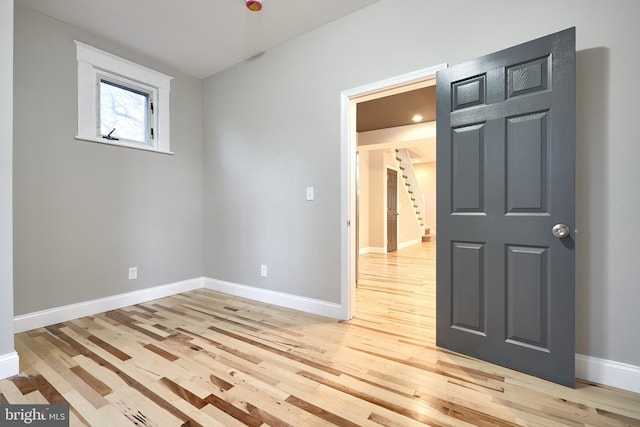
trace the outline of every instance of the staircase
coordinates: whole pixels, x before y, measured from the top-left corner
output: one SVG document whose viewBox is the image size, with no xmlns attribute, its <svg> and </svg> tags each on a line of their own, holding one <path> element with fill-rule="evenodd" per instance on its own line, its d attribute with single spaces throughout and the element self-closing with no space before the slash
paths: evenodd
<svg viewBox="0 0 640 427">
<path fill-rule="evenodd" d="M 395 149 L 395 156 L 403 183 L 405 184 L 406 190 L 412 203 L 415 216 L 419 224 L 422 234 L 422 241 L 425 242 L 430 241 L 430 228 L 426 226 L 424 218 L 425 214 L 425 203 L 423 198 L 414 172 L 409 153 L 407 149 Z"/>
</svg>

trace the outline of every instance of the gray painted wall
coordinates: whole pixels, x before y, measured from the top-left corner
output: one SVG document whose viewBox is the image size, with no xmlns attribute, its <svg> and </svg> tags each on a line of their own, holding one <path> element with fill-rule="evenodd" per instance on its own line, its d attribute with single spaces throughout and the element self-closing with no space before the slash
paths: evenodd
<svg viewBox="0 0 640 427">
<path fill-rule="evenodd" d="M 149 60 L 120 46 L 109 43 L 29 9 L 15 6 L 14 157 L 15 315 L 22 314 L 199 277 L 203 273 L 202 250 L 202 81 Z M 76 50 L 73 39 L 78 40 L 175 77 L 171 84 L 171 143 L 173 156 L 76 140 L 77 112 Z M 128 281 L 129 266 L 138 266 L 138 280 Z"/>
<path fill-rule="evenodd" d="M 13 0 L 0 0 L 0 92 L 3 96 L 0 96 L 0 358 L 14 351 L 13 328 L 13 255 L 12 226 L 12 150 L 13 108 L 12 104 L 13 80 Z"/>
<path fill-rule="evenodd" d="M 205 82 L 204 159 L 205 275 L 213 278 L 331 302 L 339 302 L 340 246 L 339 221 L 340 153 L 335 149 L 339 136 L 339 116 L 333 106 L 340 105 L 336 90 L 324 93 L 311 90 L 312 98 L 307 97 L 308 85 L 313 83 L 311 76 L 322 76 L 330 64 L 310 71 L 302 62 L 307 58 L 290 54 L 286 48 L 272 51 Z M 315 187 L 315 201 L 306 201 L 306 189 L 309 185 Z M 260 264 L 268 265 L 269 277 L 260 278 Z"/>
<path fill-rule="evenodd" d="M 383 0 L 370 7 L 307 34 L 204 81 L 204 146 L 205 276 L 335 302 L 340 300 L 340 153 L 340 91 L 445 62 L 453 64 L 576 25 L 577 29 L 578 68 L 577 167 L 577 221 L 580 231 L 577 247 L 577 352 L 640 366 L 640 347 L 635 337 L 640 319 L 636 245 L 640 238 L 638 189 L 640 148 L 634 130 L 637 93 L 635 75 L 640 66 L 640 58 L 636 53 L 640 30 L 635 21 L 640 14 L 640 1 L 621 0 L 613 4 L 594 0 L 540 0 L 533 8 L 528 2 L 459 0 L 440 2 L 417 0 Z M 316 186 L 316 202 L 305 202 L 304 186 Z M 269 264 L 269 278 L 259 278 L 259 264 Z"/>
</svg>

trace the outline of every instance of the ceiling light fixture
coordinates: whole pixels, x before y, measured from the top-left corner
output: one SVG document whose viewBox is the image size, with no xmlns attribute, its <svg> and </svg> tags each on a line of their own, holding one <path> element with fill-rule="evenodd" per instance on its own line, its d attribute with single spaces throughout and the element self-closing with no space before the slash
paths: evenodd
<svg viewBox="0 0 640 427">
<path fill-rule="evenodd" d="M 246 0 L 246 7 L 250 10 L 256 12 L 261 10 L 262 8 L 262 4 L 261 0 Z"/>
<path fill-rule="evenodd" d="M 423 120 L 423 116 L 422 116 L 419 114 L 415 114 L 412 118 L 413 122 L 419 122 Z"/>
</svg>

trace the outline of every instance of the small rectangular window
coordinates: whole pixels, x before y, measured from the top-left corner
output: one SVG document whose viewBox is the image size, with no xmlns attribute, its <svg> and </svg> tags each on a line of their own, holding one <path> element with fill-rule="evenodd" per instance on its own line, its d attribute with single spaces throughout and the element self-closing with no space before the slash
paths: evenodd
<svg viewBox="0 0 640 427">
<path fill-rule="evenodd" d="M 100 133 L 103 138 L 114 140 L 126 140 L 138 143 L 150 144 L 151 134 L 150 121 L 151 107 L 150 93 L 100 77 L 99 88 L 99 115 Z"/>
<path fill-rule="evenodd" d="M 170 147 L 170 84 L 172 77 L 76 41 L 77 50 L 78 80 L 78 132 L 76 139 L 143 150 L 172 154 Z"/>
</svg>

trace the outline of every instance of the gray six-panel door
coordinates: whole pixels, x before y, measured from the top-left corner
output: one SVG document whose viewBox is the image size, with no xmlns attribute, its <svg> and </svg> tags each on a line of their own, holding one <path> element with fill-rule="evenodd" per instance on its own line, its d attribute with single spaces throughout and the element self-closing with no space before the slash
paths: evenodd
<svg viewBox="0 0 640 427">
<path fill-rule="evenodd" d="M 437 75 L 437 346 L 452 350 L 569 386 L 574 386 L 574 183 L 575 109 L 575 32 L 573 28 L 446 69 Z"/>
</svg>

